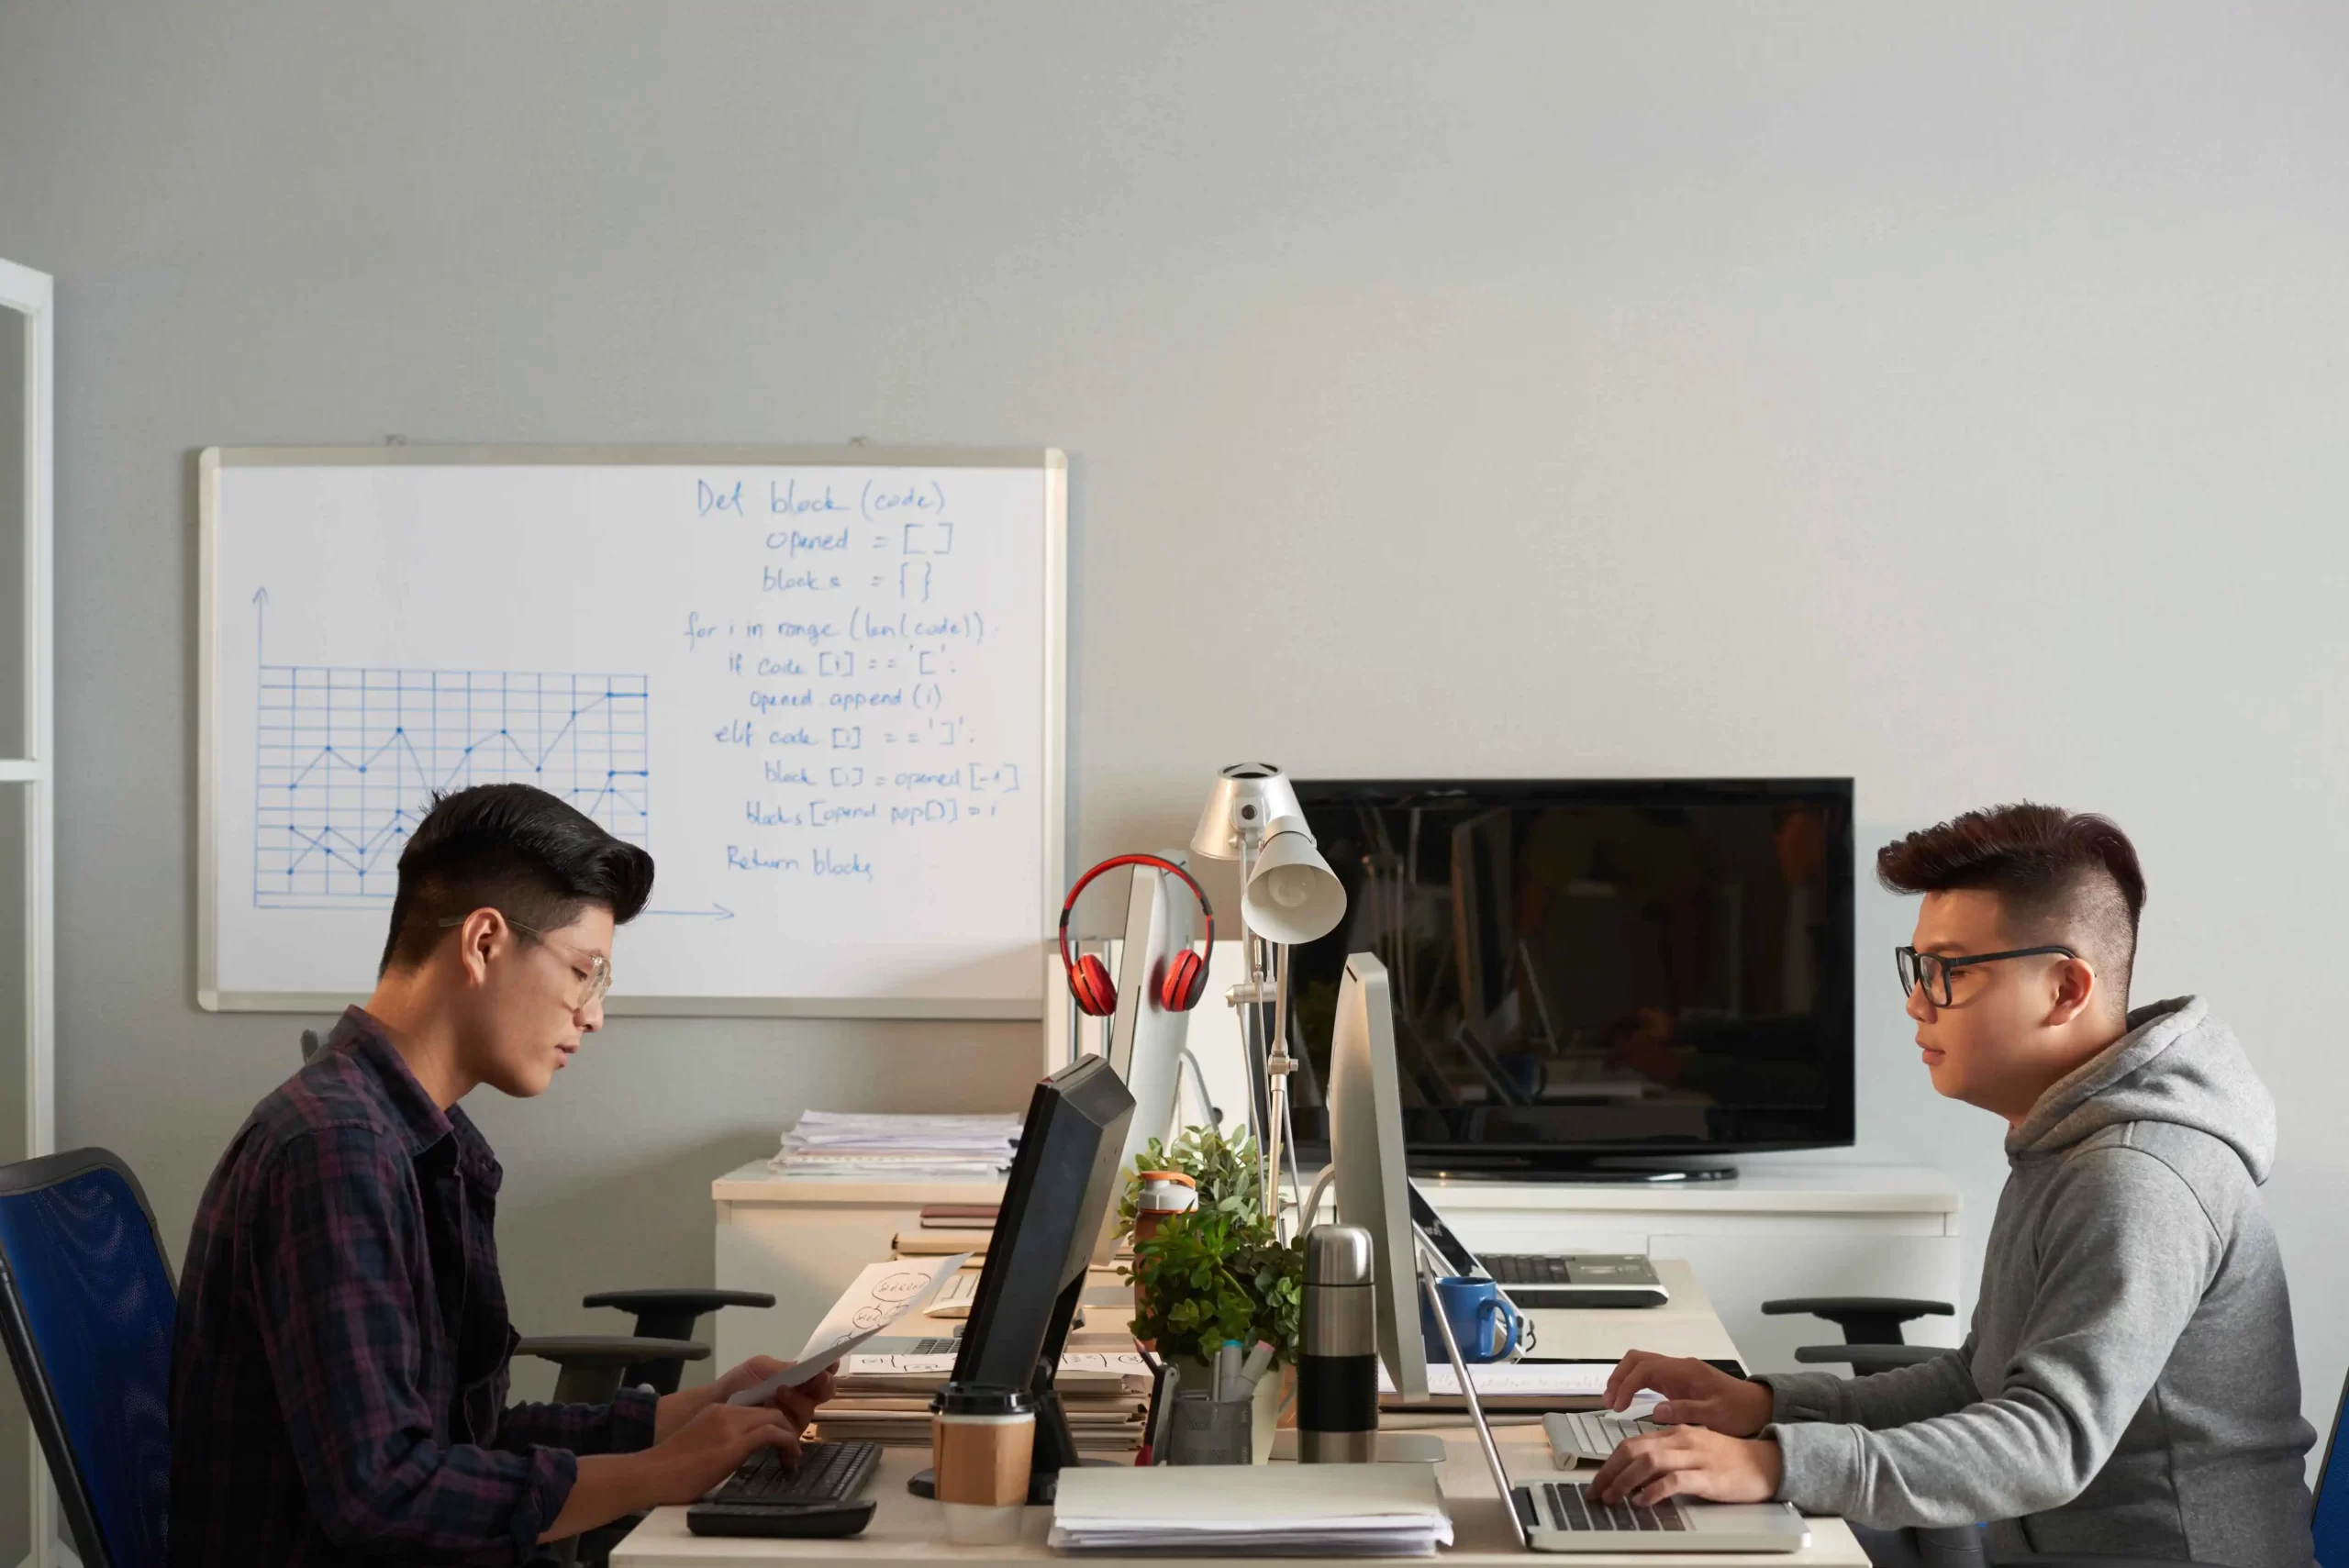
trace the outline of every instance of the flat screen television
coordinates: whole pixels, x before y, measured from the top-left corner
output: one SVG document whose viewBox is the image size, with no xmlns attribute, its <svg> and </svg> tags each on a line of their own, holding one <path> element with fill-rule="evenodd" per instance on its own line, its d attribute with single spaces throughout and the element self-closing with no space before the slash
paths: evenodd
<svg viewBox="0 0 2349 1568">
<path fill-rule="evenodd" d="M 1330 935 L 1291 951 L 1291 1051 L 1306 1060 L 1291 1082 L 1297 1137 L 1307 1158 L 1327 1150 L 1324 1101 L 1332 1018 L 1348 952 L 1374 952 L 1390 973 L 1408 1149 L 1416 1172 L 1597 1179 L 1720 1174 L 1726 1167 L 1690 1157 L 1849 1145 L 1854 1134 L 1854 852 L 1850 779 L 1354 781 L 1294 781 L 1322 855 L 1346 885 L 1348 917 Z"/>
</svg>

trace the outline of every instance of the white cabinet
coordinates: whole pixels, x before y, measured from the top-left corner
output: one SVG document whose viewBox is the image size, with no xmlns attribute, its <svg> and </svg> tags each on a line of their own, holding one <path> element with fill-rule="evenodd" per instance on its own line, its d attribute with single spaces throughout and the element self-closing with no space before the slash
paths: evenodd
<svg viewBox="0 0 2349 1568">
<path fill-rule="evenodd" d="M 1797 1345 L 1835 1342 L 1840 1332 L 1814 1318 L 1764 1318 L 1760 1302 L 1785 1296 L 1868 1295 L 1958 1300 L 1957 1191 L 1943 1175 L 1914 1166 L 1760 1166 L 1736 1181 L 1672 1187 L 1428 1180 L 1420 1187 L 1472 1248 L 1497 1251 L 1627 1251 L 1687 1262 L 1754 1371 L 1790 1370 Z M 922 1204 L 996 1202 L 1000 1186 L 852 1183 L 777 1178 L 763 1162 L 745 1166 L 714 1182 L 717 1284 L 775 1294 L 774 1312 L 725 1311 L 715 1318 L 717 1366 L 729 1365 L 751 1353 L 791 1355 L 864 1263 L 886 1255 L 894 1233 L 917 1227 Z M 1910 1325 L 1912 1342 L 1955 1344 L 1963 1333 L 1954 1317 Z"/>
</svg>

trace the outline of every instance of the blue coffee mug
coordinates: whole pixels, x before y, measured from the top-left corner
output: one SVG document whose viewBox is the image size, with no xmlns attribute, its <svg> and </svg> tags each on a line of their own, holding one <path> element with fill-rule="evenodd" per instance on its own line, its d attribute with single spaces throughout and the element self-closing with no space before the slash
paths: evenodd
<svg viewBox="0 0 2349 1568">
<path fill-rule="evenodd" d="M 1435 1289 L 1464 1363 L 1489 1363 L 1508 1360 L 1518 1351 L 1524 1326 L 1520 1313 L 1492 1280 L 1448 1277 L 1436 1280 Z M 1442 1338 L 1423 1294 L 1420 1302 L 1421 1325 L 1429 1361 L 1434 1365 L 1449 1362 Z"/>
</svg>

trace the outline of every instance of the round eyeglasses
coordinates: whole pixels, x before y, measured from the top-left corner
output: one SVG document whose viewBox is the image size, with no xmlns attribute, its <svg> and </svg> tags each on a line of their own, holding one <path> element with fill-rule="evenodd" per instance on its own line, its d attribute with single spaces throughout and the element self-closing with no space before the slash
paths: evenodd
<svg viewBox="0 0 2349 1568">
<path fill-rule="evenodd" d="M 588 966 L 584 976 L 573 975 L 577 983 L 567 1004 L 573 1012 L 582 1011 L 598 1003 L 608 994 L 612 980 L 611 964 L 603 954 L 573 954 L 577 961 Z M 547 933 L 500 912 L 507 925 L 544 945 L 553 946 Z M 462 926 L 467 916 L 441 918 L 438 923 L 440 929 L 449 929 Z"/>
</svg>

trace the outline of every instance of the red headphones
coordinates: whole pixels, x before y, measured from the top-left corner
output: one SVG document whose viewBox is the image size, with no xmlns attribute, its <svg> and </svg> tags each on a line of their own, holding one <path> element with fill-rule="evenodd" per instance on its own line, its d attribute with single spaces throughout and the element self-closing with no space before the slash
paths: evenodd
<svg viewBox="0 0 2349 1568">
<path fill-rule="evenodd" d="M 1211 952 L 1214 937 L 1214 916 L 1206 895 L 1195 878 L 1181 865 L 1157 855 L 1138 853 L 1111 857 L 1084 873 L 1068 894 L 1059 920 L 1058 941 L 1072 994 L 1081 1013 L 1097 1018 L 1113 1015 L 1117 1005 L 1116 986 L 1104 962 L 1094 954 L 1073 959 L 1069 947 L 1068 928 L 1071 912 L 1085 888 L 1100 874 L 1121 866 L 1146 866 L 1173 873 L 1188 887 L 1197 899 L 1206 924 L 1206 952 Z M 1187 948 L 1170 962 L 1158 990 L 1158 1002 L 1164 1011 L 1186 1011 L 1194 1008 L 1205 993 L 1208 978 L 1207 957 Z"/>
</svg>

